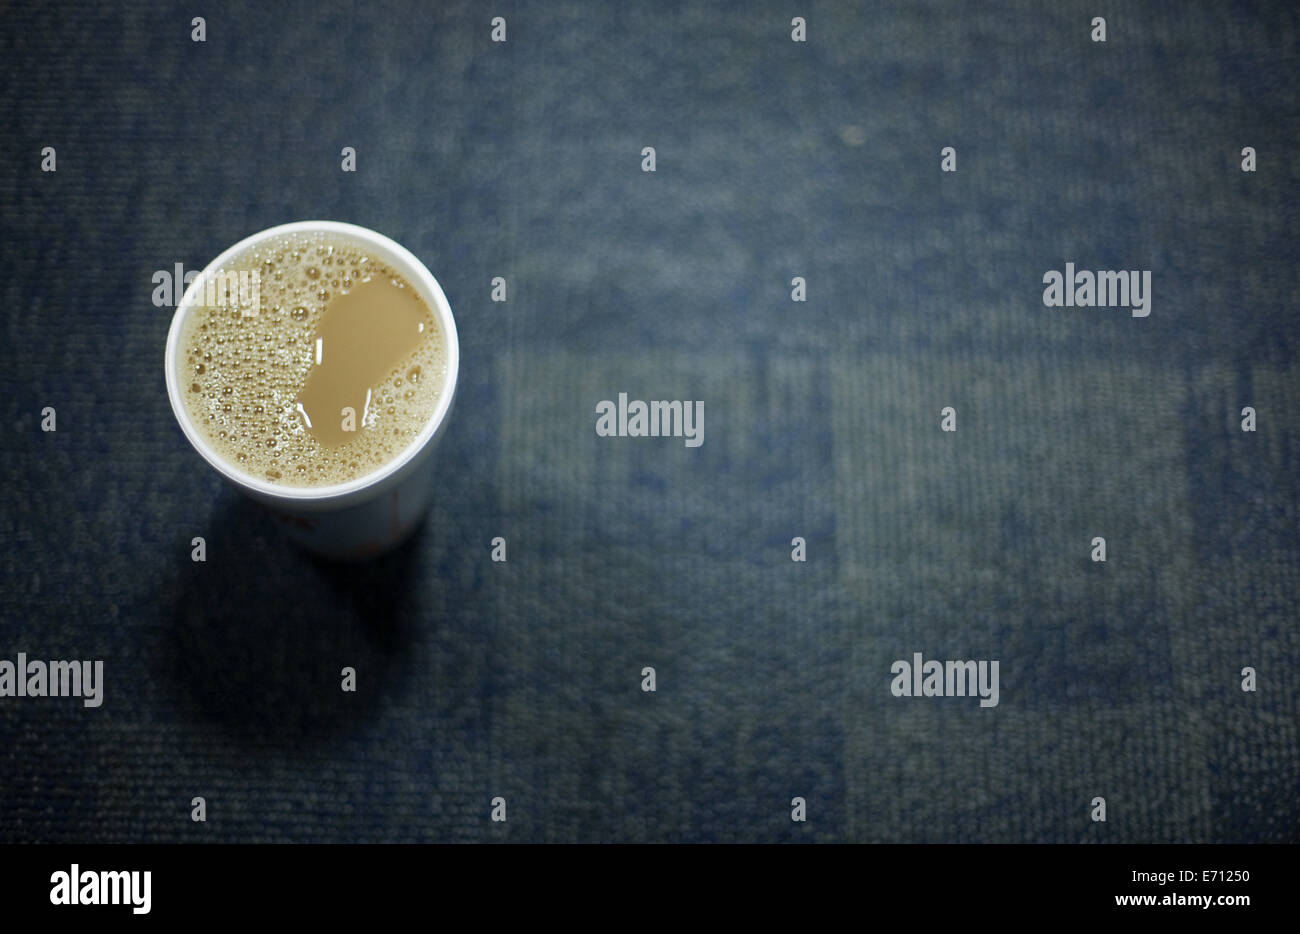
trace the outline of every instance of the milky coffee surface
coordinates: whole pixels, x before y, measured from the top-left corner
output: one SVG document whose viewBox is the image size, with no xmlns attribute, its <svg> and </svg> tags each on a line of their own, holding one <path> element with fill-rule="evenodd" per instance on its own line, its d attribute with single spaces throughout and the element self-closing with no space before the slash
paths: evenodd
<svg viewBox="0 0 1300 934">
<path fill-rule="evenodd" d="M 300 232 L 261 242 L 225 263 L 222 273 L 245 273 L 245 289 L 236 288 L 234 275 L 225 276 L 230 288 L 205 289 L 187 315 L 178 356 L 178 380 L 190 416 L 208 442 L 223 458 L 256 477 L 288 488 L 341 484 L 373 472 L 406 448 L 433 415 L 446 371 L 446 342 L 429 307 L 408 282 L 360 243 L 336 234 Z"/>
</svg>

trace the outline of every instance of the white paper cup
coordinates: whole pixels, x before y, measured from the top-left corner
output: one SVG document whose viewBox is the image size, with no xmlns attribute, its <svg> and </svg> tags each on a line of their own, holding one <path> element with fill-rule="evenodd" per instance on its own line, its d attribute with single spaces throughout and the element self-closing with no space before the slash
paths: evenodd
<svg viewBox="0 0 1300 934">
<path fill-rule="evenodd" d="M 406 539 L 427 513 L 433 486 L 433 452 L 451 413 L 458 379 L 459 345 L 452 310 L 438 282 L 418 258 L 392 240 L 368 228 L 331 221 L 303 221 L 268 228 L 231 246 L 204 268 L 187 289 L 173 317 L 165 352 L 165 378 L 172 409 L 188 441 L 212 467 L 249 497 L 267 506 L 291 539 L 313 552 L 335 560 L 360 560 L 388 551 Z M 332 233 L 358 241 L 411 284 L 432 311 L 444 336 L 446 351 L 445 379 L 434 413 L 413 441 L 393 459 L 374 470 L 347 483 L 303 488 L 270 483 L 253 475 L 219 455 L 204 438 L 186 408 L 180 386 L 178 369 L 179 345 L 186 316 L 198 305 L 205 283 L 235 255 L 269 238 L 304 232 Z"/>
</svg>

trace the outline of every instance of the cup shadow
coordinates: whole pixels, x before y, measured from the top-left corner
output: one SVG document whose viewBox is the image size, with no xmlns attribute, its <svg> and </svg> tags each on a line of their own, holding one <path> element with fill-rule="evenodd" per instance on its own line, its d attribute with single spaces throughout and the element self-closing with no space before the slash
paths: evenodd
<svg viewBox="0 0 1300 934">
<path fill-rule="evenodd" d="M 410 668 L 413 639 L 409 601 L 423 525 L 394 551 L 365 563 L 335 563 L 314 557 L 283 537 L 265 510 L 240 496 L 218 507 L 206 534 L 206 560 L 182 566 L 162 641 L 160 682 L 175 698 L 179 714 L 218 724 L 240 744 L 277 751 L 315 746 L 373 719 L 397 693 Z M 356 691 L 344 691 L 344 667 L 355 670 Z"/>
</svg>

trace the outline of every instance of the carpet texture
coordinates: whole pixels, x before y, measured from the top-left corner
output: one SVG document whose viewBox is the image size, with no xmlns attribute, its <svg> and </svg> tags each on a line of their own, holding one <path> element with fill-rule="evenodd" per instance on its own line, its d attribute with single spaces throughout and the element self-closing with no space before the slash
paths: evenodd
<svg viewBox="0 0 1300 934">
<path fill-rule="evenodd" d="M 105 702 L 0 697 L 0 841 L 625 841 L 1294 842 L 1300 839 L 1300 540 L 1300 391 L 1297 239 L 1300 7 L 1287 3 L 599 3 L 486 4 L 10 5 L 0 20 L 4 335 L 0 355 L 1 658 L 103 659 Z M 461 330 L 461 381 L 428 522 L 407 548 L 367 566 L 337 567 L 303 555 L 192 452 L 171 415 L 160 365 L 172 309 L 152 304 L 155 270 L 195 269 L 257 229 L 315 217 L 379 229 L 414 251 L 443 283 Z M 1150 317 L 1119 308 L 1045 307 L 1042 275 L 1069 262 L 1088 270 L 1152 270 Z M 704 440 L 596 437 L 595 404 L 619 396 L 705 402 Z M 892 662 L 924 658 L 999 660 L 1000 702 L 892 695 Z M 357 669 L 358 691 L 340 691 L 342 667 Z M 206 538 L 207 562 L 190 561 L 192 537 Z M 492 42 L 491 17 L 506 18 L 507 42 Z M 340 171 L 342 147 L 356 149 L 357 172 Z M 41 172 L 43 147 L 55 147 L 58 171 Z M 206 798 L 207 822 L 190 820 L 193 797 Z M 507 539 L 508 561 L 490 560 L 495 536 Z"/>
</svg>

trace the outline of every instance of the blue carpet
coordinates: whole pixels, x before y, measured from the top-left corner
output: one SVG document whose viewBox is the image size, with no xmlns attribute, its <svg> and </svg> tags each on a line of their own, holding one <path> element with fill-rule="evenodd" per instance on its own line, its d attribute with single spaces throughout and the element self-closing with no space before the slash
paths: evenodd
<svg viewBox="0 0 1300 934">
<path fill-rule="evenodd" d="M 524 3 L 486 4 L 10 5 L 0 21 L 4 328 L 0 357 L 0 658 L 104 659 L 104 705 L 91 710 L 70 699 L 0 698 L 0 841 L 1297 841 L 1300 837 L 1300 469 L 1297 240 L 1300 7 L 1289 3 Z M 309 217 L 353 221 L 392 236 L 422 258 L 446 289 L 461 331 L 462 378 L 428 523 L 408 547 L 369 566 L 336 568 L 300 553 L 193 454 L 171 416 L 160 365 L 172 309 L 152 304 L 154 270 L 194 269 L 259 228 Z M 618 395 L 705 402 L 705 443 L 595 436 L 595 403 Z M 1151 311 L 1044 307 L 1042 274 L 1070 262 L 1082 268 L 1152 270 Z M 890 666 L 913 657 L 999 660 L 1000 702 L 892 696 Z M 357 669 L 358 692 L 339 690 L 341 667 Z M 207 539 L 207 563 L 190 561 L 191 537 Z M 1093 16 L 1107 16 L 1107 42 L 1090 41 Z M 508 540 L 508 562 L 489 560 L 494 536 Z M 190 821 L 192 797 L 207 799 L 207 823 Z M 340 171 L 341 147 L 356 148 L 357 172 Z M 508 280 L 508 301 L 489 300 L 494 276 Z M 955 147 L 957 172 L 940 172 L 942 147 Z M 807 19 L 807 42 L 790 41 L 794 15 Z M 1242 407 L 1257 410 L 1257 432 L 1240 430 Z M 191 42 L 191 16 L 202 14 L 207 41 Z M 1257 150 L 1258 171 L 1240 171 L 1244 146 Z M 39 171 L 45 146 L 56 148 L 57 172 Z M 806 539 L 807 562 L 791 561 L 792 538 Z M 490 18 L 500 15 L 508 41 L 492 43 Z M 939 430 L 943 407 L 956 410 L 956 432 Z"/>
</svg>

